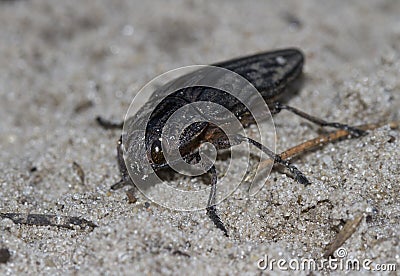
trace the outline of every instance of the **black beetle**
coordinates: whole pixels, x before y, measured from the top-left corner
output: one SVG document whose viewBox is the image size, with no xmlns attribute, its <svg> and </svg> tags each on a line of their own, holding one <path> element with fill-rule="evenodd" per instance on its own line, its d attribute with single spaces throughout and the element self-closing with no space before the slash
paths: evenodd
<svg viewBox="0 0 400 276">
<path fill-rule="evenodd" d="M 154 99 L 158 97 L 160 88 L 156 90 L 149 100 L 136 114 L 134 118 L 128 119 L 130 124 L 146 124 L 145 137 L 135 137 L 135 134 L 127 133 L 127 138 L 130 142 L 126 149 L 126 153 L 137 159 L 137 173 L 143 173 L 140 169 L 142 162 L 150 162 L 153 170 L 155 171 L 168 167 L 160 144 L 162 128 L 168 118 L 177 110 L 186 104 L 198 101 L 207 101 L 214 102 L 223 106 L 234 113 L 245 128 L 254 121 L 249 111 L 238 99 L 220 90 L 201 86 L 195 86 L 181 89 L 165 97 L 157 106 Z M 300 50 L 292 48 L 284 49 L 266 52 L 214 64 L 213 66 L 224 68 L 240 75 L 252 84 L 259 92 L 273 114 L 277 114 L 284 109 L 292 112 L 301 117 L 321 126 L 327 126 L 345 130 L 355 137 L 363 135 L 364 131 L 344 124 L 322 120 L 278 101 L 283 92 L 301 75 L 304 61 L 304 56 Z M 226 149 L 242 142 L 248 142 L 263 151 L 277 163 L 286 167 L 294 176 L 297 182 L 306 185 L 310 183 L 303 173 L 288 161 L 284 160 L 266 147 L 251 138 L 239 135 L 230 140 L 216 125 L 206 122 L 198 122 L 185 129 L 180 136 L 179 150 L 184 160 L 189 163 L 199 161 L 198 149 L 203 142 L 210 142 L 218 149 Z M 217 174 L 214 164 L 208 171 L 212 177 L 210 194 L 207 207 L 207 213 L 217 227 L 223 231 L 228 236 L 227 230 L 217 214 L 215 204 L 215 197 L 217 181 Z M 129 174 L 123 158 L 123 146 L 121 137 L 117 149 L 118 161 L 122 179 L 111 187 L 116 189 L 126 185 L 134 185 Z M 121 128 L 123 124 L 113 124 L 99 117 L 97 119 L 99 124 L 106 128 Z M 137 139 L 145 139 L 144 148 L 138 148 Z M 142 123 L 143 115 L 151 113 L 148 121 Z"/>
</svg>

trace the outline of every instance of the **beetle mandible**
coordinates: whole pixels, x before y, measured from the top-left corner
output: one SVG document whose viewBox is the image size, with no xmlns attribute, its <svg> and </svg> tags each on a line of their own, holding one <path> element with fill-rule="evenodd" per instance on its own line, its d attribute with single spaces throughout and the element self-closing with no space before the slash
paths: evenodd
<svg viewBox="0 0 400 276">
<path fill-rule="evenodd" d="M 293 48 L 286 48 L 238 58 L 214 64 L 213 66 L 224 68 L 240 75 L 253 85 L 261 95 L 274 116 L 282 110 L 287 110 L 322 127 L 326 126 L 346 130 L 352 136 L 357 138 L 366 132 L 348 125 L 335 122 L 328 122 L 310 115 L 296 108 L 283 104 L 279 100 L 285 90 L 296 80 L 301 76 L 304 60 L 304 56 L 300 50 Z M 151 115 L 146 127 L 144 148 L 139 148 L 133 141 L 144 137 L 136 137 L 131 133 L 126 134 L 131 142 L 128 151 L 138 159 L 137 173 L 141 173 L 140 166 L 141 162 L 149 161 L 154 172 L 169 167 L 161 147 L 161 134 L 163 125 L 173 113 L 184 105 L 198 101 L 211 101 L 221 105 L 232 111 L 244 127 L 255 123 L 247 108 L 236 98 L 226 94 L 222 90 L 199 86 L 180 89 L 166 98 L 155 107 L 153 98 L 157 97 L 157 89 L 146 104 L 141 108 L 133 118 L 129 118 L 131 124 L 140 124 L 143 119 L 142 115 L 151 111 Z M 185 129 L 180 136 L 179 150 L 184 160 L 188 163 L 199 162 L 200 158 L 198 150 L 202 143 L 207 142 L 213 144 L 216 149 L 226 149 L 243 142 L 248 142 L 265 153 L 277 163 L 286 167 L 298 183 L 306 185 L 311 183 L 300 170 L 288 161 L 283 159 L 265 146 L 250 138 L 239 134 L 229 140 L 227 136 L 214 124 L 207 122 L 197 122 Z M 208 215 L 217 227 L 228 237 L 228 232 L 217 213 L 215 199 L 218 179 L 215 166 L 213 164 L 208 171 L 211 176 L 211 190 L 206 209 Z M 117 189 L 127 185 L 134 185 L 127 168 L 123 156 L 122 135 L 117 145 L 117 157 L 122 179 L 110 188 Z M 96 119 L 100 125 L 106 128 L 122 128 L 122 124 L 114 124 L 99 117 Z"/>
</svg>

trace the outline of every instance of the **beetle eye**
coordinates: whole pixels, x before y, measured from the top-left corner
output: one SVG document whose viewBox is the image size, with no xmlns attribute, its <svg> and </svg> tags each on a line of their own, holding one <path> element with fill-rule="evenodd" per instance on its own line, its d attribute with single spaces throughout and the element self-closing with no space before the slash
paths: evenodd
<svg viewBox="0 0 400 276">
<path fill-rule="evenodd" d="M 152 144 L 151 149 L 151 158 L 154 163 L 159 164 L 164 160 L 163 152 L 162 151 L 161 142 L 158 140 L 157 140 Z"/>
</svg>

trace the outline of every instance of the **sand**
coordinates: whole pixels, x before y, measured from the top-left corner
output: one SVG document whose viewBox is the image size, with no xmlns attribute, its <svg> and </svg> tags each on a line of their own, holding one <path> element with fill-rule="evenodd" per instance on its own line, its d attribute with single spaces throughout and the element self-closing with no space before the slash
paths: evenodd
<svg viewBox="0 0 400 276">
<path fill-rule="evenodd" d="M 49 226 L 15 225 L 11 219 L 0 219 L 0 247 L 11 254 L 0 263 L 0 275 L 29 274 L 177 274 L 198 275 L 257 274 L 261 272 L 256 263 L 263 257 L 300 261 L 304 258 L 321 259 L 329 243 L 333 241 L 346 222 L 362 217 L 354 232 L 343 244 L 347 259 L 371 260 L 372 264 L 393 264 L 400 265 L 399 130 L 385 125 L 360 138 L 341 141 L 300 156 L 293 161 L 313 183 L 306 187 L 297 184 L 290 176 L 274 170 L 268 179 L 258 179 L 265 186 L 254 196 L 249 195 L 245 183 L 217 208 L 230 234 L 228 238 L 212 224 L 204 211 L 180 212 L 160 207 L 139 193 L 136 203 L 129 203 L 124 189 L 112 192 L 108 188 L 119 179 L 115 147 L 121 131 L 101 129 L 94 120 L 99 115 L 118 122 L 123 118 L 131 101 L 141 87 L 158 75 L 172 69 L 193 64 L 207 64 L 261 51 L 298 46 L 306 55 L 305 82 L 300 92 L 291 98 L 290 104 L 325 119 L 354 125 L 399 120 L 400 100 L 400 2 L 396 1 L 267 1 L 208 1 L 151 1 L 52 1 L 0 1 L 0 117 L 0 212 L 46 214 L 81 217 L 99 226 L 93 229 L 67 229 Z M 317 136 L 321 129 L 287 112 L 275 116 L 278 152 Z M 295 270 L 296 274 L 342 274 L 341 269 Z M 173 181 L 204 185 L 202 178 L 176 177 Z M 275 265 L 274 270 L 269 267 L 264 271 L 273 275 L 283 272 Z"/>
</svg>

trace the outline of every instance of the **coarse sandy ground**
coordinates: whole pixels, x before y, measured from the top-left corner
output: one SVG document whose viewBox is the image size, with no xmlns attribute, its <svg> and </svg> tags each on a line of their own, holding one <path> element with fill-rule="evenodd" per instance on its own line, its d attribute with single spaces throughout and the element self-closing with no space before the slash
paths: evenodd
<svg viewBox="0 0 400 276">
<path fill-rule="evenodd" d="M 257 261 L 262 257 L 292 259 L 313 258 L 320 261 L 326 248 L 346 222 L 363 215 L 363 219 L 353 235 L 344 244 L 348 258 L 371 259 L 374 264 L 394 263 L 400 270 L 400 199 L 399 130 L 384 126 L 361 138 L 342 141 L 301 156 L 294 161 L 313 183 L 305 188 L 286 175 L 274 170 L 259 194 L 248 196 L 246 185 L 241 185 L 234 194 L 217 207 L 230 235 L 228 239 L 216 228 L 203 211 L 176 212 L 151 203 L 139 193 L 137 203 L 129 203 L 124 190 L 110 192 L 109 187 L 119 179 L 115 148 L 120 131 L 102 129 L 94 122 L 97 114 L 118 121 L 122 119 L 133 97 L 149 80 L 168 70 L 191 64 L 207 64 L 256 52 L 291 46 L 299 47 L 306 54 L 305 82 L 301 91 L 290 100 L 290 104 L 327 120 L 358 124 L 400 120 L 400 1 L 391 0 L 381 1 L 185 1 L 71 1 L 0 1 L 0 169 L 0 212 L 17 212 L 77 216 L 92 221 L 99 226 L 94 229 L 73 230 L 47 226 L 16 225 L 9 219 L 0 219 L 0 248 L 8 249 L 12 256 L 0 264 L 0 275 L 27 274 L 182 274 L 195 275 L 258 274 Z M 275 116 L 278 152 L 318 135 L 319 128 L 287 112 Z M 343 271 L 326 269 L 321 271 L 294 271 L 299 274 L 339 274 Z M 175 181 L 204 185 L 201 178 L 177 177 Z M 85 177 L 82 182 L 75 162 L 83 169 Z M 276 267 L 267 274 L 279 274 L 283 272 Z"/>
</svg>

